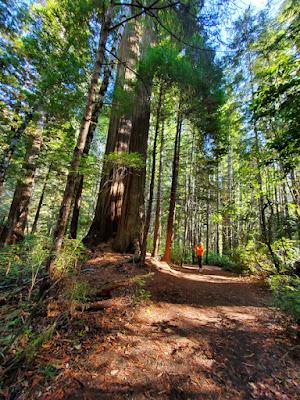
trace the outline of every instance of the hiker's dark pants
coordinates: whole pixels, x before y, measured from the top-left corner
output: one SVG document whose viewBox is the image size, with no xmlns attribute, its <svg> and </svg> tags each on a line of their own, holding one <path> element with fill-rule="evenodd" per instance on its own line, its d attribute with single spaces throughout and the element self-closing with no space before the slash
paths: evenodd
<svg viewBox="0 0 300 400">
<path fill-rule="evenodd" d="M 202 256 L 198 256 L 198 264 L 200 270 L 202 267 Z"/>
</svg>

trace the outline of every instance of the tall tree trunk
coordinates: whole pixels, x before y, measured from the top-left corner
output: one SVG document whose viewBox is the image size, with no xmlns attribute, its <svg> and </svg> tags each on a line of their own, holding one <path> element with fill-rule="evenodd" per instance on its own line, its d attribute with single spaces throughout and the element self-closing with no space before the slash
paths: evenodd
<svg viewBox="0 0 300 400">
<path fill-rule="evenodd" d="M 117 89 L 114 94 L 106 145 L 105 154 L 107 156 L 114 152 L 120 154 L 128 152 L 130 139 L 132 128 L 132 121 L 133 117 L 131 109 L 120 115 L 120 107 L 118 103 L 118 90 L 121 86 L 126 94 L 133 97 L 132 85 L 135 77 L 131 70 L 137 61 L 139 50 L 139 43 L 140 35 L 138 21 L 132 23 L 127 25 L 126 30 L 123 36 L 120 47 L 118 57 L 120 61 L 118 66 L 117 77 L 115 87 Z M 112 165 L 108 162 L 104 162 L 94 219 L 84 240 L 85 245 L 92 247 L 109 240 L 115 237 L 118 227 L 120 221 L 124 194 L 124 181 L 126 173 L 126 168 L 119 166 Z"/>
<path fill-rule="evenodd" d="M 137 87 L 132 129 L 130 141 L 129 152 L 139 154 L 144 165 L 141 169 L 133 168 L 129 168 L 125 178 L 125 190 L 120 222 L 119 222 L 117 234 L 112 247 L 117 251 L 122 252 L 129 252 L 140 253 L 143 240 L 142 236 L 143 232 L 144 204 L 144 195 L 146 171 L 147 143 L 149 130 L 150 114 L 150 102 L 152 79 L 150 78 L 142 83 L 138 83 Z"/>
<path fill-rule="evenodd" d="M 103 79 L 100 87 L 97 101 L 94 107 L 92 115 L 86 142 L 83 153 L 85 155 L 89 155 L 90 148 L 98 122 L 99 117 L 104 103 L 104 98 L 107 91 L 110 80 L 116 64 L 115 61 L 115 55 L 114 55 L 117 50 L 122 39 L 125 27 L 123 24 L 119 28 L 113 45 L 111 51 L 111 55 L 108 60 L 106 67 L 104 68 Z M 70 226 L 70 238 L 76 239 L 81 203 L 84 181 L 84 175 L 80 174 L 77 178 L 74 197 L 73 211 Z"/>
<path fill-rule="evenodd" d="M 52 162 L 49 167 L 46 175 L 45 180 L 40 198 L 36 212 L 34 220 L 32 227 L 31 234 L 34 234 L 37 230 L 37 225 L 39 218 L 40 212 L 42 207 L 45 194 L 48 183 L 48 182 L 52 167 Z"/>
<path fill-rule="evenodd" d="M 230 207 L 232 204 L 233 197 L 232 195 L 233 181 L 232 177 L 233 173 L 232 168 L 232 148 L 230 144 L 228 152 L 228 166 L 227 164 L 228 170 L 228 194 Z M 232 238 L 233 234 L 232 229 L 232 217 L 230 213 L 228 216 L 227 234 L 227 238 L 228 242 L 227 241 L 229 252 L 231 252 L 232 248 Z"/>
<path fill-rule="evenodd" d="M 218 219 L 216 225 L 216 250 L 217 254 L 220 254 L 220 243 L 219 238 L 220 234 L 219 223 L 219 219 L 220 201 L 220 193 L 219 174 L 219 159 L 217 159 L 216 175 L 216 179 L 217 199 L 217 217 Z"/>
<path fill-rule="evenodd" d="M 288 200 L 286 186 L 285 182 L 284 181 L 282 185 L 283 199 L 285 225 L 284 227 L 287 237 L 291 239 L 292 238 L 292 234 L 291 227 L 289 210 L 288 205 Z M 300 233 L 299 235 L 299 241 L 300 239 Z"/>
<path fill-rule="evenodd" d="M 156 123 L 155 130 L 153 147 L 152 156 L 152 166 L 150 182 L 149 191 L 149 197 L 147 210 L 146 215 L 144 228 L 143 239 L 141 254 L 141 264 L 143 265 L 145 261 L 147 246 L 147 239 L 150 226 L 152 207 L 154 187 L 155 176 L 156 170 L 156 163 L 157 141 L 158 136 L 160 121 L 161 114 L 162 98 L 162 84 L 160 84 L 159 90 L 158 103 L 156 111 Z"/>
<path fill-rule="evenodd" d="M 207 198 L 207 202 L 206 219 L 206 256 L 206 264 L 208 264 L 208 259 L 210 240 L 209 239 L 210 232 L 209 228 L 210 214 L 210 189 L 208 189 Z"/>
<path fill-rule="evenodd" d="M 261 234 L 261 238 L 262 242 L 266 244 L 273 261 L 275 267 L 279 271 L 279 262 L 277 257 L 273 250 L 272 245 L 270 239 L 270 233 L 267 228 L 266 211 L 267 206 L 265 203 L 265 197 L 263 193 L 263 185 L 261 172 L 259 154 L 260 156 L 260 149 L 258 133 L 257 127 L 254 121 L 255 144 L 256 155 L 257 169 L 257 181 L 259 188 L 260 193 L 259 200 L 260 225 Z"/>
<path fill-rule="evenodd" d="M 97 56 L 91 80 L 89 87 L 85 110 L 82 120 L 77 143 L 73 153 L 73 157 L 70 165 L 70 169 L 57 222 L 54 237 L 54 242 L 51 255 L 48 264 L 51 273 L 54 272 L 56 258 L 60 251 L 70 212 L 71 204 L 75 187 L 78 170 L 85 146 L 90 125 L 96 97 L 96 92 L 102 65 L 104 60 L 105 48 L 113 15 L 114 5 L 114 0 L 111 0 L 101 27 Z"/>
<path fill-rule="evenodd" d="M 110 68 L 105 68 L 103 81 L 100 88 L 98 101 L 95 105 L 91 119 L 91 121 L 87 138 L 83 152 L 83 155 L 88 155 L 90 150 L 91 142 L 92 144 L 93 139 L 100 113 L 103 107 L 104 101 L 104 97 L 108 86 L 111 73 Z M 81 204 L 81 200 L 83 191 L 84 179 L 84 174 L 77 175 L 74 194 L 73 209 L 71 221 L 70 226 L 70 238 L 76 239 Z"/>
<path fill-rule="evenodd" d="M 154 229 L 153 242 L 152 257 L 156 257 L 158 253 L 159 244 L 161 231 L 161 193 L 162 179 L 163 161 L 164 139 L 164 120 L 163 118 L 160 139 L 160 156 L 157 187 L 156 206 L 155 218 Z"/>
<path fill-rule="evenodd" d="M 256 120 L 256 116 L 257 115 L 253 114 L 253 126 L 255 143 L 255 147 L 257 170 L 257 181 L 259 188 L 260 194 L 258 202 L 260 226 L 261 241 L 266 244 L 273 262 L 276 269 L 279 270 L 279 264 L 278 259 L 273 250 L 269 237 L 267 229 L 266 215 L 265 212 L 266 208 L 265 203 L 265 197 L 263 193 L 263 184 L 260 165 L 260 154 L 261 156 L 257 124 Z M 250 78 L 251 100 L 254 101 L 255 97 L 255 93 L 253 72 L 251 55 L 249 52 L 247 56 L 248 67 Z"/>
<path fill-rule="evenodd" d="M 291 183 L 292 181 L 291 192 L 292 196 L 295 207 L 295 212 L 297 220 L 298 239 L 300 242 L 300 171 L 298 170 L 292 170 L 291 173 Z"/>
<path fill-rule="evenodd" d="M 230 253 L 232 246 L 232 220 L 231 215 L 230 215 L 227 210 L 223 223 L 222 230 L 222 238 L 223 250 L 225 254 L 226 254 Z M 227 202 L 229 206 L 229 210 L 232 203 L 232 148 L 230 144 L 228 148 L 227 163 L 227 185 L 226 190 L 227 198 Z"/>
<path fill-rule="evenodd" d="M 12 244 L 23 239 L 28 217 L 29 205 L 31 199 L 33 188 L 36 169 L 36 162 L 41 148 L 42 140 L 42 130 L 44 122 L 44 117 L 43 114 L 38 123 L 37 128 L 30 136 L 24 163 L 22 170 L 22 178 L 18 180 L 15 190 L 9 213 L 6 223 L 3 228 L 0 237 L 0 245 L 8 244 Z"/>
<path fill-rule="evenodd" d="M 186 174 L 185 179 L 185 186 L 184 207 L 185 211 L 184 216 L 184 232 L 182 249 L 181 258 L 181 266 L 182 266 L 185 258 L 186 252 L 186 246 L 188 239 L 189 223 L 191 211 L 190 203 L 191 201 L 191 187 L 192 169 L 193 165 L 194 143 L 194 131 L 192 137 L 192 141 L 191 148 L 187 154 L 186 158 L 187 162 Z"/>
<path fill-rule="evenodd" d="M 179 109 L 178 111 L 177 116 L 177 121 L 175 143 L 173 160 L 172 177 L 171 190 L 170 197 L 168 218 L 167 227 L 165 249 L 164 254 L 162 260 L 170 263 L 171 257 L 171 250 L 173 238 L 173 231 L 175 210 L 176 200 L 177 186 L 179 169 L 180 149 L 181 136 L 182 126 L 182 117 Z M 180 110 L 180 103 L 179 108 Z"/>
</svg>

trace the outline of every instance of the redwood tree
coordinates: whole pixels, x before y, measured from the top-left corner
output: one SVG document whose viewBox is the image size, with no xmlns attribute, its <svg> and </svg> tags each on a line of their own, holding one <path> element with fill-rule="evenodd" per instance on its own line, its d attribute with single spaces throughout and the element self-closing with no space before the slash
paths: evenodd
<svg viewBox="0 0 300 400">
<path fill-rule="evenodd" d="M 26 154 L 21 173 L 21 178 L 19 178 L 17 182 L 7 220 L 2 230 L 0 237 L 0 245 L 11 244 L 23 239 L 24 233 L 28 218 L 29 206 L 32 194 L 37 164 L 37 160 L 42 144 L 42 131 L 45 117 L 43 112 L 40 117 L 36 128 L 31 125 L 28 129 L 28 142 Z"/>
<path fill-rule="evenodd" d="M 55 230 L 53 248 L 48 263 L 48 267 L 50 268 L 50 272 L 54 272 L 56 258 L 60 251 L 70 212 L 72 199 L 75 187 L 78 170 L 85 146 L 93 112 L 96 97 L 97 85 L 98 85 L 101 68 L 103 64 L 105 52 L 105 47 L 108 39 L 114 8 L 114 0 L 111 0 L 101 26 L 98 49 L 95 63 L 87 95 L 85 110 L 83 115 L 76 147 L 74 150 L 66 185 Z"/>
</svg>

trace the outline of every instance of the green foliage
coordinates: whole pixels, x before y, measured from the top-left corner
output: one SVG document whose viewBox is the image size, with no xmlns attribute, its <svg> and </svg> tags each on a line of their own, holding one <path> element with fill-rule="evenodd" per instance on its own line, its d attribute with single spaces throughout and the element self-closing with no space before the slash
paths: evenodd
<svg viewBox="0 0 300 400">
<path fill-rule="evenodd" d="M 144 278 L 139 276 L 135 276 L 137 277 L 134 277 L 133 282 L 138 286 L 133 296 L 133 303 L 136 304 L 140 303 L 151 298 L 151 294 L 148 290 L 144 289 L 145 283 L 146 283 Z"/>
<path fill-rule="evenodd" d="M 38 275 L 43 272 L 43 264 L 48 254 L 50 242 L 50 238 L 40 235 L 30 235 L 25 238 L 25 240 L 15 245 L 7 245 L 0 249 L 0 271 L 1 281 L 3 285 L 18 284 L 17 282 L 30 280 L 34 286 Z"/>
<path fill-rule="evenodd" d="M 119 153 L 115 151 L 104 156 L 104 162 L 105 168 L 111 169 L 113 167 L 128 168 L 141 169 L 144 167 L 145 163 L 140 153 L 133 152 L 125 153 L 126 152 Z"/>
<path fill-rule="evenodd" d="M 300 324 L 300 278 L 296 276 L 280 275 L 275 275 L 269 279 L 269 283 L 274 297 L 274 305 L 293 317 L 298 324 Z"/>
<path fill-rule="evenodd" d="M 56 327 L 56 323 L 55 323 L 44 329 L 44 330 L 37 334 L 32 335 L 28 344 L 24 350 L 26 361 L 31 361 L 35 356 L 37 352 L 42 345 L 44 343 L 49 340 L 52 336 L 54 332 Z"/>
<path fill-rule="evenodd" d="M 243 271 L 242 270 L 240 266 L 234 262 L 232 258 L 227 255 L 222 255 L 215 252 L 209 252 L 208 255 L 208 264 L 211 265 L 215 265 L 223 268 L 226 270 L 235 272 L 239 273 Z M 204 261 L 205 259 L 205 254 L 204 256 Z"/>
<path fill-rule="evenodd" d="M 44 366 L 39 368 L 39 372 L 43 374 L 44 375 L 46 379 L 50 379 L 54 377 L 59 373 L 59 369 L 54 366 L 55 365 L 48 364 Z"/>
<path fill-rule="evenodd" d="M 267 246 L 263 243 L 257 243 L 251 240 L 244 246 L 240 246 L 235 249 L 233 254 L 233 258 L 237 264 L 241 265 L 241 267 L 244 271 L 254 275 L 268 275 L 276 273 L 276 270 L 273 264 L 268 251 Z"/>
<path fill-rule="evenodd" d="M 134 96 L 134 82 L 131 82 L 127 80 L 126 82 L 126 86 L 120 85 L 119 87 L 119 81 L 114 91 L 114 92 L 113 96 L 114 102 L 118 104 L 118 107 L 116 111 L 115 111 L 117 115 L 121 116 L 128 115 L 131 113 L 133 108 L 135 99 Z"/>
<path fill-rule="evenodd" d="M 148 290 L 141 288 L 139 288 L 136 292 L 133 297 L 133 302 L 134 304 L 138 304 L 144 301 L 151 299 L 151 292 L 148 291 Z"/>
<path fill-rule="evenodd" d="M 279 260 L 282 272 L 288 271 L 292 272 L 296 261 L 300 260 L 300 256 L 299 241 L 293 240 L 286 238 L 280 238 L 280 239 L 272 243 L 272 247 L 275 253 Z"/>
<path fill-rule="evenodd" d="M 182 255 L 182 247 L 177 243 L 173 243 L 171 251 L 171 258 L 172 262 L 176 264 L 180 264 L 181 263 Z"/>
<path fill-rule="evenodd" d="M 92 287 L 86 282 L 82 281 L 77 281 L 75 276 L 70 286 L 67 290 L 66 293 L 66 297 L 73 303 L 85 303 L 92 295 L 94 291 Z"/>
<path fill-rule="evenodd" d="M 86 253 L 84 246 L 81 241 L 82 240 L 76 239 L 72 239 L 65 237 L 64 240 L 63 245 L 60 252 L 56 262 L 56 268 L 59 274 L 64 275 L 70 273 L 72 273 L 75 269 L 79 260 L 83 261 L 85 257 Z"/>
<path fill-rule="evenodd" d="M 233 251 L 233 260 L 239 265 L 240 265 L 243 271 L 256 275 L 261 275 L 266 276 L 276 274 L 277 272 L 270 257 L 269 251 L 267 247 L 264 243 L 252 241 L 251 239 L 246 246 L 240 246 Z M 271 244 L 273 251 L 278 259 L 281 272 L 292 272 L 294 264 L 298 260 L 300 255 L 299 248 L 296 241 L 285 238 L 281 238 L 281 239 Z"/>
<path fill-rule="evenodd" d="M 142 287 L 145 285 L 145 279 L 138 277 L 137 276 L 134 280 L 135 284 L 139 285 L 138 286 L 138 287 L 134 294 L 133 299 L 133 303 L 137 304 L 150 299 L 151 297 L 151 292 L 150 292 Z"/>
<path fill-rule="evenodd" d="M 168 82 L 176 83 L 184 87 L 191 84 L 193 77 L 195 77 L 192 66 L 188 58 L 184 56 L 175 48 L 169 44 L 165 44 L 161 45 L 158 45 L 154 47 L 149 47 L 147 52 L 140 66 L 140 70 L 145 75 L 150 73 Z"/>
</svg>

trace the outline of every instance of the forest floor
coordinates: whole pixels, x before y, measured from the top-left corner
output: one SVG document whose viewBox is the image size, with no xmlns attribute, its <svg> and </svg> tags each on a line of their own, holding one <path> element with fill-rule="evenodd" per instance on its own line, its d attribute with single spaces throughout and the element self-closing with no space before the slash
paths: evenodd
<svg viewBox="0 0 300 400">
<path fill-rule="evenodd" d="M 205 266 L 200 274 L 195 266 L 171 267 L 164 263 L 148 258 L 146 267 L 142 269 L 133 264 L 124 263 L 124 256 L 107 253 L 95 255 L 82 267 L 81 278 L 96 289 L 103 288 L 109 282 L 127 282 L 127 284 L 118 285 L 90 307 L 73 312 L 73 317 L 44 345 L 36 358 L 36 369 L 23 374 L 23 392 L 18 399 L 66 400 L 127 399 L 221 399 L 268 399 L 277 400 L 299 399 L 300 387 L 300 363 L 299 352 L 295 341 L 285 325 L 285 318 L 271 307 L 270 293 L 261 281 L 238 276 L 215 267 Z M 55 373 L 46 373 L 54 368 Z M 24 378 L 28 383 L 24 389 Z"/>
</svg>

